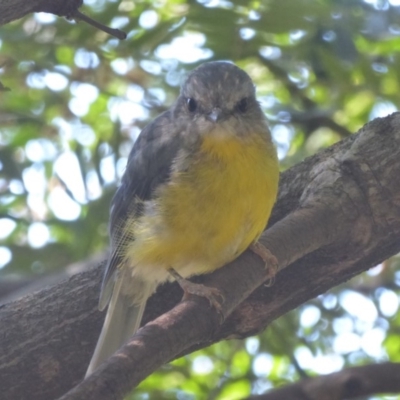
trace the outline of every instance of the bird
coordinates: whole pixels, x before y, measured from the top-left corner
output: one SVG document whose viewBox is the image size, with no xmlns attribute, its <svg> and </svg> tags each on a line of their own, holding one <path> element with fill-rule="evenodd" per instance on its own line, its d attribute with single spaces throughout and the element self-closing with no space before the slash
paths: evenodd
<svg viewBox="0 0 400 400">
<path fill-rule="evenodd" d="M 214 304 L 218 304 L 216 289 L 190 282 L 187 278 L 211 272 L 234 260 L 249 247 L 265 261 L 275 259 L 270 252 L 257 241 L 265 228 L 277 196 L 279 176 L 279 163 L 266 118 L 256 97 L 255 85 L 247 73 L 229 61 L 210 61 L 202 64 L 189 73 L 174 104 L 143 129 L 132 147 L 123 176 L 111 203 L 109 228 L 110 242 L 110 253 L 104 275 L 99 302 L 99 310 L 108 308 L 104 324 L 86 375 L 91 374 L 139 329 L 147 300 L 161 283 L 175 278 L 185 292 L 206 297 Z"/>
</svg>

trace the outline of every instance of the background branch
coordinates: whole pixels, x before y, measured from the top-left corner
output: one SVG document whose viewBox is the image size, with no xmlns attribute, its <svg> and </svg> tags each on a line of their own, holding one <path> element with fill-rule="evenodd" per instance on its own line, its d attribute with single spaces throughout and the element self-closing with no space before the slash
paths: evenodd
<svg viewBox="0 0 400 400">
<path fill-rule="evenodd" d="M 65 17 L 83 21 L 91 25 L 97 29 L 101 30 L 121 40 L 126 39 L 126 33 L 118 29 L 111 28 L 103 24 L 80 12 L 78 8 L 83 4 L 83 0 L 33 0 L 28 2 L 21 0 L 0 0 L 0 26 L 21 18 L 29 14 L 36 12 L 42 12 L 51 13 L 61 17 Z M 0 90 L 6 91 L 8 89 L 0 84 Z"/>
<path fill-rule="evenodd" d="M 64 16 L 68 17 L 74 14 L 74 13 L 82 4 L 82 0 L 54 0 L 50 1 L 46 0 L 34 0 L 27 2 L 23 0 L 0 0 L 0 26 L 23 17 L 31 13 L 38 12 L 45 12 L 54 14 L 60 16 Z"/>
<path fill-rule="evenodd" d="M 288 385 L 278 389 L 272 390 L 266 394 L 255 396 L 251 396 L 246 400 L 332 400 L 353 399 L 374 394 L 389 393 L 396 393 L 400 392 L 400 363 L 387 363 L 349 368 L 339 372 L 317 377 L 304 379 L 294 384 Z"/>
</svg>

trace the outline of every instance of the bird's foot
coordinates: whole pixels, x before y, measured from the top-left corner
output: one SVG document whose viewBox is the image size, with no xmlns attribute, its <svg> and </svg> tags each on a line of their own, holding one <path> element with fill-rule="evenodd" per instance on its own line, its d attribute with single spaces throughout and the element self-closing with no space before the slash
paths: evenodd
<svg viewBox="0 0 400 400">
<path fill-rule="evenodd" d="M 183 298 L 189 295 L 194 295 L 206 298 L 209 302 L 211 306 L 215 308 L 222 317 L 223 315 L 222 308 L 222 304 L 225 300 L 223 295 L 218 289 L 206 286 L 202 284 L 192 282 L 184 278 L 172 268 L 167 271 L 175 278 L 175 279 L 181 287 L 184 292 Z"/>
<path fill-rule="evenodd" d="M 267 280 L 265 286 L 272 286 L 275 280 L 275 277 L 278 271 L 279 267 L 277 258 L 264 246 L 258 242 L 253 242 L 248 248 L 257 255 L 263 260 L 265 264 L 265 268 L 267 272 Z"/>
</svg>

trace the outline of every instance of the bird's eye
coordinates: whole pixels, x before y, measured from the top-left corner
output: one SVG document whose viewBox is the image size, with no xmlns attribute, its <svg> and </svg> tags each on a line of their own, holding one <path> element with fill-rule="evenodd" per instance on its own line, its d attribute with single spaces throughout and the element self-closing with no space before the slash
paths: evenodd
<svg viewBox="0 0 400 400">
<path fill-rule="evenodd" d="M 236 109 L 242 113 L 245 113 L 248 109 L 249 102 L 248 98 L 242 98 L 237 104 L 236 108 L 238 108 Z"/>
<path fill-rule="evenodd" d="M 190 113 L 196 111 L 197 107 L 197 102 L 192 98 L 187 98 L 186 101 L 187 107 Z"/>
</svg>

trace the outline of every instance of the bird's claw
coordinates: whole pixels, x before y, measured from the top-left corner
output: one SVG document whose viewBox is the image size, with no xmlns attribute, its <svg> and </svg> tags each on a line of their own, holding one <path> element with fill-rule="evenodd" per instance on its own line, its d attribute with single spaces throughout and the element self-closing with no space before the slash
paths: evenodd
<svg viewBox="0 0 400 400">
<path fill-rule="evenodd" d="M 278 271 L 279 267 L 278 261 L 276 257 L 264 246 L 260 242 L 255 242 L 250 245 L 249 249 L 261 258 L 265 264 L 265 268 L 267 273 L 267 277 L 266 281 L 265 286 L 269 287 L 272 286 L 275 281 L 275 277 Z"/>
</svg>

